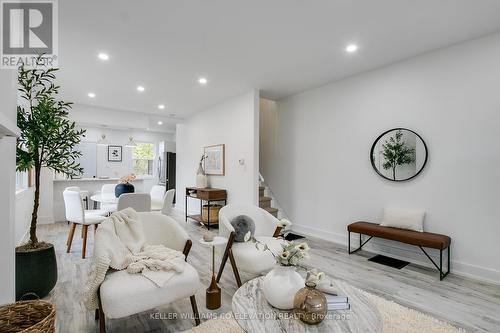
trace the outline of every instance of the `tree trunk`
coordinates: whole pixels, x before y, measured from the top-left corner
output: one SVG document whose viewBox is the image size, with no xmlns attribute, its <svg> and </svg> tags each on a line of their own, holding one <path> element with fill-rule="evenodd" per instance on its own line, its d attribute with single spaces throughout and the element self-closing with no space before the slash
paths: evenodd
<svg viewBox="0 0 500 333">
<path fill-rule="evenodd" d="M 393 179 L 396 180 L 396 165 L 394 165 L 393 168 Z"/>
<path fill-rule="evenodd" d="M 39 205 L 40 187 L 40 182 L 41 166 L 39 165 L 35 165 L 35 183 L 34 204 L 32 214 L 30 229 L 30 243 L 35 246 L 38 242 L 37 236 L 36 235 L 36 231 L 37 217 Z"/>
</svg>

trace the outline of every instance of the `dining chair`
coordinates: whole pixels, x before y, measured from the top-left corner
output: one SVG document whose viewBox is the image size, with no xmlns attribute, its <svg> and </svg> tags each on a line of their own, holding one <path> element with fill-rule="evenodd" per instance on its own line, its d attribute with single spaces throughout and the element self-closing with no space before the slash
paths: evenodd
<svg viewBox="0 0 500 333">
<path fill-rule="evenodd" d="M 116 184 L 106 184 L 101 187 L 101 195 L 103 198 L 108 197 L 114 199 L 115 197 L 115 190 Z M 117 204 L 111 203 L 101 203 L 101 209 L 104 210 L 108 211 L 110 213 L 116 212 L 118 210 L 117 208 Z"/>
<path fill-rule="evenodd" d="M 170 215 L 173 206 L 173 202 L 175 194 L 175 189 L 171 189 L 167 191 L 164 196 L 162 210 L 161 208 L 161 213 L 165 215 Z"/>
<path fill-rule="evenodd" d="M 136 212 L 151 212 L 151 197 L 149 193 L 124 193 L 126 194 L 121 194 L 118 200 L 118 211 L 122 210 L 129 207 L 133 208 Z"/>
<path fill-rule="evenodd" d="M 67 241 L 67 253 L 70 252 L 74 234 L 77 225 L 82 225 L 82 259 L 85 259 L 86 252 L 87 236 L 88 228 L 90 225 L 94 225 L 94 232 L 96 231 L 97 225 L 103 221 L 106 218 L 91 211 L 84 210 L 82 201 L 79 192 L 71 190 L 65 190 L 63 193 L 66 215 L 66 219 L 71 223 L 71 227 L 69 233 Z"/>
<path fill-rule="evenodd" d="M 154 211 L 161 211 L 164 203 L 164 199 L 166 192 L 166 187 L 163 185 L 155 185 L 151 188 L 150 192 L 151 200 L 151 210 Z"/>
<path fill-rule="evenodd" d="M 85 202 L 85 209 L 89 209 L 89 191 L 85 190 L 81 190 L 80 187 L 76 186 L 71 186 L 64 189 L 67 190 L 73 190 L 79 192 L 83 201 Z"/>
<path fill-rule="evenodd" d="M 80 188 L 81 187 L 75 186 L 65 187 L 65 191 L 75 191 L 79 193 L 81 198 L 85 203 L 86 209 L 85 207 L 85 212 L 89 213 L 93 213 L 99 215 L 106 216 L 110 213 L 108 211 L 100 209 L 88 210 L 88 205 L 89 191 L 84 190 L 83 192 Z"/>
</svg>

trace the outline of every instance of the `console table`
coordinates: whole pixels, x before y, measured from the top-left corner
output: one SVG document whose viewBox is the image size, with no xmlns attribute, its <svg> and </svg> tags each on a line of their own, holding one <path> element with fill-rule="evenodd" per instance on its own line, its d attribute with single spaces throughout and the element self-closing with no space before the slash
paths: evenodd
<svg viewBox="0 0 500 333">
<path fill-rule="evenodd" d="M 185 193 L 185 217 L 186 223 L 188 218 L 194 219 L 200 223 L 207 226 L 208 230 L 210 229 L 210 204 L 214 202 L 218 202 L 223 201 L 225 206 L 227 203 L 227 192 L 225 189 L 211 188 L 207 188 L 187 187 Z M 188 215 L 188 198 L 196 199 L 200 201 L 200 214 L 194 215 Z M 204 200 L 207 204 L 207 222 L 202 219 L 203 204 Z M 212 224 L 219 224 L 214 222 L 216 221 L 212 221 Z"/>
</svg>

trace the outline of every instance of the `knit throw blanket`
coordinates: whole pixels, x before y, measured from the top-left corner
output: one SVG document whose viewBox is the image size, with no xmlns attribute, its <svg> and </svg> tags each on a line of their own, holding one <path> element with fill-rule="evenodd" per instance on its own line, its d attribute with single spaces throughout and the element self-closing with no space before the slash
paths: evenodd
<svg viewBox="0 0 500 333">
<path fill-rule="evenodd" d="M 109 268 L 116 270 L 126 270 L 131 274 L 141 274 L 159 287 L 163 287 L 174 274 L 183 272 L 185 264 L 185 255 L 179 251 L 174 250 L 161 245 L 146 245 L 142 222 L 134 209 L 128 208 L 114 213 L 99 225 L 96 232 L 94 243 L 94 253 L 92 266 L 88 281 L 84 291 L 84 301 L 87 308 L 95 310 L 98 306 L 97 290 L 104 280 Z"/>
</svg>

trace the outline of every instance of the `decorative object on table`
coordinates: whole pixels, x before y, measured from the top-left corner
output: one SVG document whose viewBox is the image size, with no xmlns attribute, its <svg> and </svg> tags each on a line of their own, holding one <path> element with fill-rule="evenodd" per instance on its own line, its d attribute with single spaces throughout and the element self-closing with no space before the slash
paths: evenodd
<svg viewBox="0 0 500 333">
<path fill-rule="evenodd" d="M 426 164 L 428 157 L 427 147 L 423 139 L 415 132 L 405 128 L 395 128 L 385 132 L 378 137 L 373 144 L 371 149 L 370 156 L 372 166 L 377 173 L 384 178 L 393 181 L 405 181 L 414 178 L 422 171 Z"/>
<path fill-rule="evenodd" d="M 27 332 L 50 333 L 55 332 L 55 306 L 50 302 L 42 300 L 30 300 L 28 301 L 21 301 L 11 304 L 0 306 L 0 332 Z"/>
<path fill-rule="evenodd" d="M 204 170 L 203 166 L 203 162 L 206 158 L 208 156 L 204 155 L 200 158 L 200 159 L 198 168 L 196 176 L 196 187 L 199 188 L 207 188 L 208 184 L 208 178 Z"/>
<path fill-rule="evenodd" d="M 210 246 L 212 247 L 212 275 L 211 282 L 209 286 L 206 290 L 206 305 L 207 309 L 214 310 L 220 308 L 221 304 L 221 290 L 216 281 L 215 276 L 215 247 L 223 245 L 227 242 L 227 238 L 218 236 L 214 237 L 212 233 L 212 241 L 206 241 L 205 237 L 208 233 L 203 236 L 203 238 L 199 240 L 201 245 Z"/>
<path fill-rule="evenodd" d="M 248 241 L 249 237 L 253 237 L 255 233 L 255 223 L 249 216 L 243 215 L 239 215 L 232 219 L 230 222 L 234 229 L 235 233 L 234 242 L 241 242 Z"/>
<path fill-rule="evenodd" d="M 111 162 L 122 162 L 122 146 L 110 145 L 108 147 L 108 161 Z"/>
<path fill-rule="evenodd" d="M 316 290 L 316 287 L 319 281 L 324 278 L 324 273 L 313 270 L 307 273 L 305 287 L 301 289 L 295 294 L 294 301 L 294 311 L 298 316 L 300 320 L 308 324 L 318 324 L 323 321 L 327 313 L 327 300 L 324 294 L 320 291 Z"/>
<path fill-rule="evenodd" d="M 211 232 L 205 232 L 203 236 L 203 240 L 206 242 L 212 242 L 214 238 L 214 234 Z"/>
<path fill-rule="evenodd" d="M 188 218 L 191 218 L 210 229 L 210 224 L 218 224 L 218 213 L 221 207 L 213 206 L 216 201 L 218 205 L 226 205 L 227 197 L 227 192 L 225 189 L 211 188 L 199 188 L 187 187 L 185 190 L 185 221 L 187 222 Z M 188 214 L 189 210 L 188 203 L 188 198 L 199 200 L 199 214 L 192 215 Z M 191 195 L 192 191 L 195 191 L 196 196 Z M 217 214 L 213 214 L 216 209 Z"/>
<path fill-rule="evenodd" d="M 214 175 L 225 176 L 225 144 L 218 144 L 220 145 L 215 145 L 204 147 L 204 156 L 207 156 L 204 160 L 204 170 L 206 175 Z"/>
<path fill-rule="evenodd" d="M 304 279 L 296 271 L 296 267 L 300 267 L 299 262 L 304 258 L 308 257 L 309 247 L 307 243 L 285 242 L 280 253 L 276 254 L 271 251 L 266 244 L 260 243 L 257 239 L 246 236 L 255 243 L 256 248 L 264 251 L 268 251 L 274 256 L 277 266 L 267 273 L 263 282 L 263 290 L 265 298 L 273 307 L 284 310 L 288 310 L 294 308 L 294 297 L 297 291 L 301 289 L 304 285 Z"/>
<path fill-rule="evenodd" d="M 120 178 L 119 182 L 115 187 L 115 195 L 118 199 L 121 194 L 128 193 L 134 193 L 135 189 L 133 185 L 130 182 L 134 181 L 136 179 L 136 175 L 133 173 L 127 175 Z"/>
<path fill-rule="evenodd" d="M 80 151 L 75 149 L 85 135 L 85 130 L 77 129 L 75 123 L 69 119 L 70 103 L 55 99 L 60 87 L 54 82 L 56 69 L 47 69 L 36 66 L 27 70 L 24 65 L 19 68 L 18 87 L 17 126 L 21 132 L 17 139 L 16 156 L 16 171 L 24 171 L 33 170 L 35 188 L 29 235 L 29 240 L 26 244 L 16 247 L 16 300 L 25 294 L 32 292 L 41 298 L 46 296 L 55 286 L 57 279 L 57 263 L 53 245 L 39 241 L 36 235 L 36 230 L 41 187 L 41 168 L 48 168 L 69 178 L 78 176 L 83 173 L 83 169 L 77 161 L 82 155 Z"/>
</svg>

